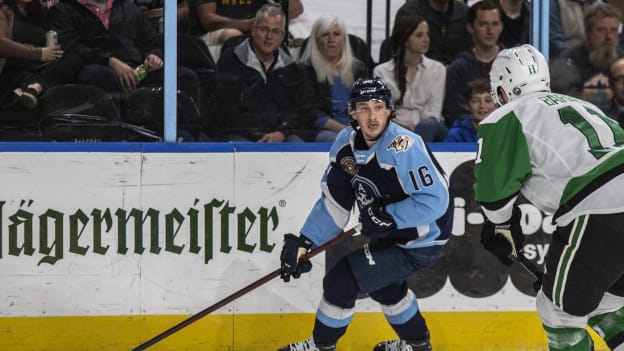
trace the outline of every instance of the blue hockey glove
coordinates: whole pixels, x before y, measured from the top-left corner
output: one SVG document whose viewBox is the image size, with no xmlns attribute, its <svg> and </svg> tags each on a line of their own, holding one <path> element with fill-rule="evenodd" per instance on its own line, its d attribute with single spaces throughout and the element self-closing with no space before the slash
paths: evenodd
<svg viewBox="0 0 624 351">
<path fill-rule="evenodd" d="M 384 206 L 388 203 L 389 199 L 388 195 L 383 197 L 375 199 L 371 204 L 362 208 L 360 212 L 359 220 L 362 225 L 362 234 L 373 240 L 379 239 L 385 237 L 391 233 L 396 229 L 396 224 L 394 221 L 393 217 L 386 212 Z"/>
<path fill-rule="evenodd" d="M 303 273 L 309 272 L 312 267 L 312 263 L 308 260 L 299 261 L 300 257 L 306 254 L 312 245 L 312 242 L 303 236 L 299 236 L 289 233 L 284 235 L 284 241 L 280 256 L 281 266 L 281 279 L 285 282 L 289 282 L 291 276 L 296 279 Z"/>
<path fill-rule="evenodd" d="M 522 247 L 524 241 L 524 237 L 520 225 L 520 210 L 516 206 L 513 210 L 511 219 L 505 223 L 499 224 L 495 224 L 486 219 L 481 234 L 481 242 L 484 247 L 498 258 L 500 262 L 508 266 L 512 264 L 518 257 L 519 252 Z"/>
</svg>

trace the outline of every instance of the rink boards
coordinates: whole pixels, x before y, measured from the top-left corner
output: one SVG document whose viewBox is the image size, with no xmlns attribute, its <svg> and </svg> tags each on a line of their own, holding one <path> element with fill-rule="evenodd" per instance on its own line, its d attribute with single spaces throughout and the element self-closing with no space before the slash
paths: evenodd
<svg viewBox="0 0 624 351">
<path fill-rule="evenodd" d="M 328 161 L 326 144 L 284 145 L 228 144 L 115 144 L 0 144 L 0 341 L 0 350 L 128 350 L 278 268 L 282 234 L 297 231 L 320 193 L 319 180 Z M 428 321 L 435 350 L 546 350 L 545 337 L 535 311 L 529 276 L 520 267 L 503 268 L 478 245 L 478 231 L 483 220 L 470 194 L 475 145 L 431 145 L 436 156 L 458 190 L 454 199 L 455 223 L 447 254 L 431 272 L 414 278 L 410 284 L 419 297 L 420 307 Z M 326 266 L 361 240 L 355 237 L 351 242 L 313 258 L 313 272 L 289 283 L 274 279 L 152 347 L 149 350 L 273 350 L 281 344 L 309 336 L 321 291 L 321 281 Z M 339 350 L 370 350 L 376 341 L 394 337 L 378 307 L 368 299 L 358 300 L 356 317 L 339 346 Z M 548 217 L 525 203 L 523 210 L 526 219 L 527 251 L 536 265 L 541 265 L 549 234 Z"/>
</svg>

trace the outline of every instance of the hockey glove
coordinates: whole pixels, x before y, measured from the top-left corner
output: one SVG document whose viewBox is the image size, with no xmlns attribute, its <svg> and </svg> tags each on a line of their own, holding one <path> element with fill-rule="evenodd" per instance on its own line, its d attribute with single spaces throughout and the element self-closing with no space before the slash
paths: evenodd
<svg viewBox="0 0 624 351">
<path fill-rule="evenodd" d="M 508 266 L 512 264 L 517 258 L 524 241 L 524 237 L 520 225 L 520 210 L 516 206 L 513 210 L 511 219 L 505 223 L 499 224 L 495 224 L 486 219 L 483 228 L 481 235 L 481 242 L 484 247 L 498 258 L 500 262 Z"/>
<path fill-rule="evenodd" d="M 384 207 L 389 201 L 389 196 L 383 196 L 385 197 L 375 199 L 372 203 L 362 208 L 360 212 L 359 220 L 362 225 L 362 234 L 373 240 L 379 239 L 387 236 L 396 229 L 396 224 L 392 216 L 386 212 Z"/>
<path fill-rule="evenodd" d="M 281 278 L 285 282 L 289 282 L 291 276 L 296 279 L 303 273 L 309 272 L 312 267 L 312 263 L 308 260 L 299 261 L 299 258 L 307 253 L 312 244 L 308 239 L 303 236 L 299 236 L 289 233 L 284 235 L 284 241 L 280 256 L 281 266 Z"/>
</svg>

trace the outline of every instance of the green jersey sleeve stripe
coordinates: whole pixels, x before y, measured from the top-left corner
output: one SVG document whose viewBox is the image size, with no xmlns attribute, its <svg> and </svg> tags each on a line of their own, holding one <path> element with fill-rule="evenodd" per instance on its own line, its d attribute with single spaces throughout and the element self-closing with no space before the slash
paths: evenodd
<svg viewBox="0 0 624 351">
<path fill-rule="evenodd" d="M 531 172 L 529 150 L 522 126 L 514 112 L 510 111 L 499 119 L 490 123 L 481 123 L 478 127 L 480 149 L 474 168 L 477 181 L 474 186 L 476 201 L 481 202 L 492 202 L 512 196 L 520 191 L 523 181 Z"/>
</svg>

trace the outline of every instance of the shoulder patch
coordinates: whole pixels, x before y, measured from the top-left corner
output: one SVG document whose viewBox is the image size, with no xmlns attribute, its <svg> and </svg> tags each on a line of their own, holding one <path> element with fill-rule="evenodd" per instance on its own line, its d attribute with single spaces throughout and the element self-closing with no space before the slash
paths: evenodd
<svg viewBox="0 0 624 351">
<path fill-rule="evenodd" d="M 391 150 L 393 149 L 396 153 L 400 152 L 404 152 L 408 150 L 413 144 L 415 140 L 411 137 L 406 135 L 400 135 L 396 137 L 395 137 L 392 142 L 388 145 L 387 150 Z"/>
<path fill-rule="evenodd" d="M 343 157 L 340 161 L 340 165 L 346 173 L 350 174 L 351 175 L 355 175 L 357 172 L 357 166 L 354 158 L 350 156 L 346 156 L 348 157 Z"/>
</svg>

